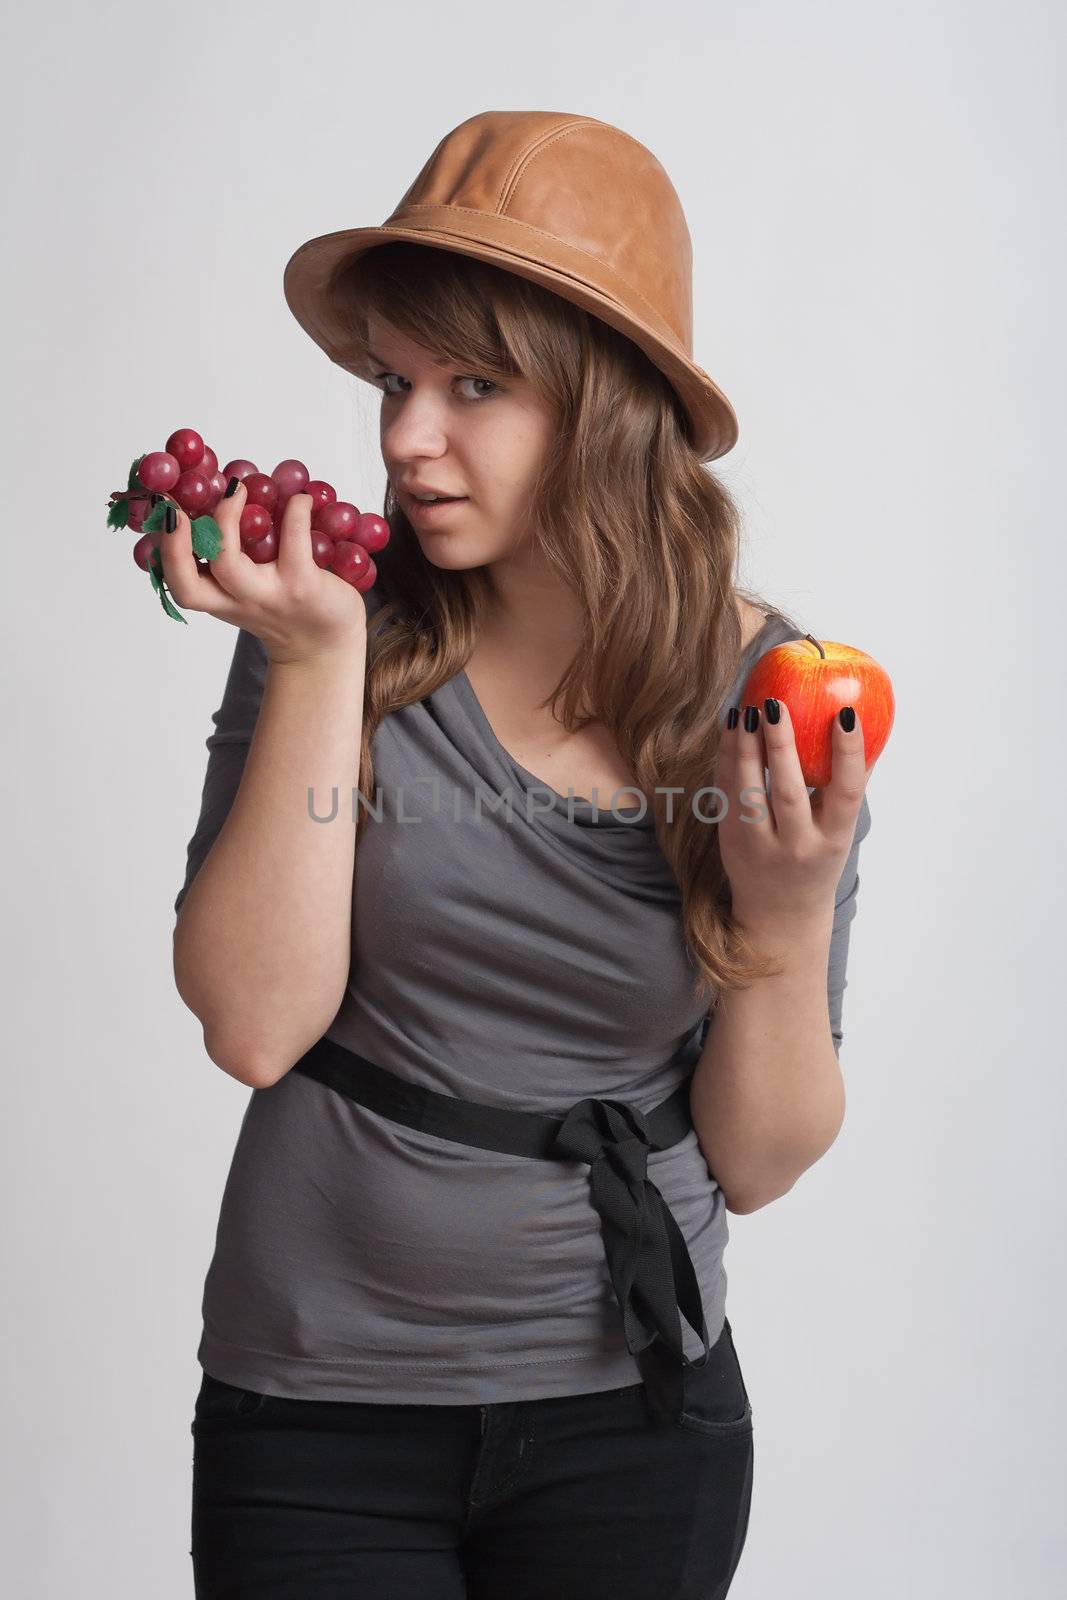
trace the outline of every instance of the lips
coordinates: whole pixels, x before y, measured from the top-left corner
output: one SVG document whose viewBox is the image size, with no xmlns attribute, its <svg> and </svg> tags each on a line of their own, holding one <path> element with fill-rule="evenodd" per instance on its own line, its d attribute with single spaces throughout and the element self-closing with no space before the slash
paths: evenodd
<svg viewBox="0 0 1067 1600">
<path fill-rule="evenodd" d="M 398 487 L 400 492 L 413 499 L 423 496 L 432 496 L 443 499 L 452 499 L 467 498 L 464 496 L 454 495 L 447 492 L 438 490 L 429 486 L 415 486 L 401 483 Z"/>
<path fill-rule="evenodd" d="M 409 496 L 406 509 L 409 518 L 416 527 L 430 529 L 447 523 L 447 514 L 455 506 L 466 502 L 467 497 L 450 497 L 431 503 L 423 503 Z"/>
<path fill-rule="evenodd" d="M 430 508 L 435 504 L 444 504 L 457 503 L 468 498 L 464 496 L 441 495 L 430 501 L 420 499 L 415 493 L 408 491 L 405 496 L 411 505 L 425 509 Z"/>
</svg>

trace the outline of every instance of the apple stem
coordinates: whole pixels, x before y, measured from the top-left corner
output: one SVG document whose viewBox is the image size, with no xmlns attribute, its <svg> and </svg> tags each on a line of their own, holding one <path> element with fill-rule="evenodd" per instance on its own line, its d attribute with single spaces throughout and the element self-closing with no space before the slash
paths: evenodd
<svg viewBox="0 0 1067 1600">
<path fill-rule="evenodd" d="M 802 636 L 811 642 L 815 645 L 823 659 L 826 659 L 826 653 L 822 645 L 819 640 L 809 633 Z"/>
</svg>

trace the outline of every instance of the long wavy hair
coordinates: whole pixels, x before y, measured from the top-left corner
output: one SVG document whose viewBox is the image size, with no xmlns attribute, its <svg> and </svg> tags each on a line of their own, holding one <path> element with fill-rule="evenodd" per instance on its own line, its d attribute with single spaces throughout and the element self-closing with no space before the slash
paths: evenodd
<svg viewBox="0 0 1067 1600">
<path fill-rule="evenodd" d="M 700 461 L 690 442 L 687 416 L 669 383 L 632 340 L 532 281 L 460 254 L 392 241 L 341 267 L 329 287 L 347 329 L 343 366 L 371 382 L 367 318 L 374 313 L 432 352 L 496 382 L 521 374 L 549 406 L 556 425 L 531 498 L 531 532 L 544 559 L 581 601 L 588 622 L 583 645 L 544 702 L 571 733 L 597 717 L 610 732 L 651 807 L 658 844 L 680 888 L 684 943 L 696 970 L 695 993 L 708 999 L 780 969 L 759 953 L 731 920 L 729 884 L 721 864 L 717 826 L 693 815 L 692 797 L 715 780 L 721 709 L 740 665 L 743 644 L 736 595 L 769 610 L 762 598 L 736 584 L 741 515 L 725 487 Z M 385 715 L 428 696 L 466 667 L 493 596 L 486 568 L 445 571 L 428 562 L 390 481 L 382 510 L 392 535 L 377 585 L 385 604 L 370 620 L 359 790 L 375 796 L 372 738 Z M 666 787 L 682 787 L 668 822 Z M 360 806 L 356 848 L 371 812 Z"/>
</svg>

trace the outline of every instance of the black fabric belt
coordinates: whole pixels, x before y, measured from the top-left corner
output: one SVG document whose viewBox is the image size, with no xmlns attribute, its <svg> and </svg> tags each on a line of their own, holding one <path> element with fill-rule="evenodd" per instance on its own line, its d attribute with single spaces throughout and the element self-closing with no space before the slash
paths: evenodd
<svg viewBox="0 0 1067 1600">
<path fill-rule="evenodd" d="M 649 1150 L 663 1150 L 679 1142 L 693 1126 L 689 1106 L 690 1074 L 669 1097 L 646 1114 L 620 1100 L 590 1097 L 579 1101 L 563 1116 L 511 1110 L 449 1096 L 411 1083 L 324 1036 L 292 1067 L 362 1106 L 413 1129 L 483 1149 L 532 1158 L 588 1162 L 592 1204 L 599 1215 L 611 1281 L 622 1312 L 627 1346 L 642 1373 L 651 1419 L 665 1424 L 678 1420 L 685 1406 L 685 1374 L 706 1364 L 711 1350 L 696 1275 L 682 1232 L 657 1186 L 646 1176 Z M 684 1355 L 679 1310 L 704 1343 L 703 1358 L 692 1361 Z M 695 1062 L 701 1047 L 694 1035 L 680 1056 Z"/>
</svg>

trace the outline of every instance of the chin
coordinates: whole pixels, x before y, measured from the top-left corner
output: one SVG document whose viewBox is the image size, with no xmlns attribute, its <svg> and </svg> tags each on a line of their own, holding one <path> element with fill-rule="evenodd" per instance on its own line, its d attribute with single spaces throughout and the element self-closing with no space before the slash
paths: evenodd
<svg viewBox="0 0 1067 1600">
<path fill-rule="evenodd" d="M 485 565 L 498 560 L 506 553 L 497 548 L 487 548 L 483 543 L 454 531 L 428 535 L 416 531 L 415 535 L 425 559 L 434 566 L 448 570 L 465 570 Z"/>
<path fill-rule="evenodd" d="M 431 541 L 420 541 L 422 553 L 428 563 L 442 570 L 467 570 L 483 564 L 482 558 L 471 556 L 469 549 L 465 549 L 460 541 L 441 538 Z"/>
</svg>

